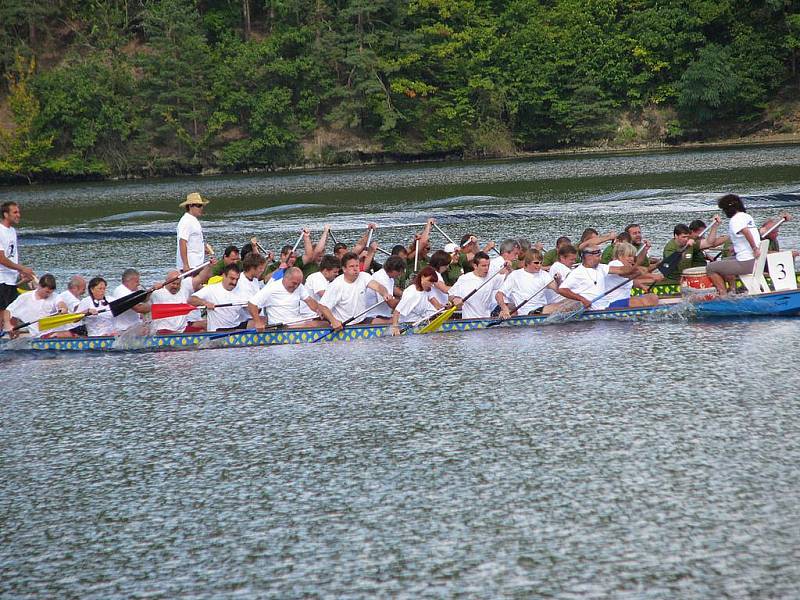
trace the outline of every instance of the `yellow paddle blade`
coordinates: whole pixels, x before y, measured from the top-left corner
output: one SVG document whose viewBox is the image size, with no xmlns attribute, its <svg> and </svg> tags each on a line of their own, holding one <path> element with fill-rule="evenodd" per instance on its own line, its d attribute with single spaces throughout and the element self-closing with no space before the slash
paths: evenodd
<svg viewBox="0 0 800 600">
<path fill-rule="evenodd" d="M 210 285 L 214 284 L 219 283 L 223 280 L 223 276 L 213 276 L 211 277 L 210 277 L 206 285 Z"/>
<path fill-rule="evenodd" d="M 437 331 L 442 325 L 446 321 L 453 315 L 457 308 L 458 307 L 454 306 L 445 311 L 418 332 L 423 334 Z"/>
<path fill-rule="evenodd" d="M 70 313 L 66 314 L 61 314 L 43 318 L 38 321 L 40 331 L 48 330 L 51 329 L 82 320 L 86 315 L 83 313 Z"/>
<path fill-rule="evenodd" d="M 31 290 L 23 288 L 17 287 L 17 291 L 19 295 L 21 295 L 30 291 L 32 291 Z"/>
</svg>

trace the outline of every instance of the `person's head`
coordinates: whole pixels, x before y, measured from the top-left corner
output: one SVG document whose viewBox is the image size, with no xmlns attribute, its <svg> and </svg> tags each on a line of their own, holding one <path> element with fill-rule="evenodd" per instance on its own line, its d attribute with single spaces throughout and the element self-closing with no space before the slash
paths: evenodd
<svg viewBox="0 0 800 600">
<path fill-rule="evenodd" d="M 580 242 L 582 243 L 589 239 L 600 236 L 597 230 L 593 228 L 586 228 L 581 235 Z"/>
<path fill-rule="evenodd" d="M 474 274 L 478 277 L 482 278 L 486 276 L 488 273 L 490 262 L 490 258 L 488 254 L 482 251 L 476 252 L 472 260 Z"/>
<path fill-rule="evenodd" d="M 333 251 L 334 255 L 341 261 L 344 255 L 348 253 L 348 246 L 343 243 L 339 242 L 334 244 Z"/>
<path fill-rule="evenodd" d="M 558 261 L 566 266 L 570 267 L 574 264 L 577 259 L 577 255 L 578 251 L 572 244 L 566 244 L 559 247 L 557 253 L 558 257 Z"/>
<path fill-rule="evenodd" d="M 507 260 L 516 260 L 519 252 L 519 245 L 517 241 L 513 239 L 506 239 L 501 242 L 500 248 L 500 252 L 501 256 Z"/>
<path fill-rule="evenodd" d="M 319 265 L 320 271 L 325 279 L 330 282 L 334 280 L 339 274 L 341 263 L 337 256 L 327 254 L 322 257 Z"/>
<path fill-rule="evenodd" d="M 406 266 L 406 261 L 398 256 L 390 256 L 384 264 L 383 269 L 390 278 L 397 278 L 405 272 Z"/>
<path fill-rule="evenodd" d="M 359 256 L 353 252 L 349 252 L 344 254 L 341 260 L 342 270 L 345 280 L 352 284 L 358 277 L 360 271 Z"/>
<path fill-rule="evenodd" d="M 296 256 L 293 249 L 292 245 L 284 245 L 280 251 L 280 261 L 285 263 L 289 266 L 293 266 L 296 260 Z"/>
<path fill-rule="evenodd" d="M 588 268 L 595 268 L 600 263 L 602 251 L 598 245 L 591 245 L 582 250 L 582 264 Z"/>
<path fill-rule="evenodd" d="M 721 197 L 718 201 L 718 206 L 729 219 L 739 212 L 746 212 L 743 202 L 739 196 L 735 194 L 728 194 Z"/>
<path fill-rule="evenodd" d="M 259 277 L 264 271 L 266 267 L 266 258 L 256 253 L 251 252 L 242 260 L 242 272 L 251 277 Z"/>
<path fill-rule="evenodd" d="M 241 272 L 241 270 L 237 263 L 232 263 L 225 266 L 223 270 L 223 278 L 221 284 L 226 290 L 231 291 L 236 288 Z"/>
<path fill-rule="evenodd" d="M 95 300 L 100 300 L 104 298 L 107 286 L 107 283 L 105 279 L 101 277 L 95 277 L 89 280 L 88 287 L 90 296 Z"/>
<path fill-rule="evenodd" d="M 137 270 L 132 268 L 128 268 L 123 271 L 121 279 L 122 284 L 129 289 L 133 291 L 138 289 L 140 285 L 140 274 Z"/>
<path fill-rule="evenodd" d="M 165 279 L 168 283 L 164 284 L 164 289 L 173 294 L 177 294 L 181 290 L 182 281 L 180 278 L 180 272 L 177 270 L 171 270 L 166 273 Z"/>
<path fill-rule="evenodd" d="M 691 231 L 689 227 L 684 224 L 677 224 L 673 230 L 674 239 L 679 248 L 683 248 L 688 244 L 691 237 Z"/>
<path fill-rule="evenodd" d="M 202 215 L 204 210 L 204 206 L 209 203 L 198 193 L 194 192 L 187 195 L 186 200 L 180 205 L 185 207 L 185 211 L 193 216 L 198 217 Z"/>
<path fill-rule="evenodd" d="M 632 244 L 625 242 L 620 242 L 622 243 L 615 244 L 613 252 L 613 259 L 621 261 L 624 265 L 629 266 L 633 265 L 635 261 L 637 250 Z"/>
<path fill-rule="evenodd" d="M 223 255 L 223 263 L 226 265 L 236 262 L 240 260 L 240 253 L 238 248 L 234 245 L 230 245 L 225 248 Z"/>
<path fill-rule="evenodd" d="M 530 250 L 531 250 L 531 243 L 529 240 L 520 238 L 520 239 L 516 240 L 518 247 L 518 257 L 522 256 Z"/>
<path fill-rule="evenodd" d="M 300 268 L 296 267 L 291 267 L 286 270 L 282 279 L 282 283 L 287 292 L 292 293 L 303 283 L 303 274 Z"/>
<path fill-rule="evenodd" d="M 86 289 L 86 280 L 82 276 L 76 275 L 71 277 L 68 281 L 67 289 L 77 298 L 79 298 L 85 293 Z"/>
<path fill-rule="evenodd" d="M 630 243 L 632 242 L 630 234 L 625 231 L 621 231 L 616 237 L 613 244 L 622 243 Z"/>
<path fill-rule="evenodd" d="M 473 233 L 468 233 L 463 235 L 459 243 L 460 247 L 463 252 L 472 252 L 477 250 L 477 238 Z"/>
<path fill-rule="evenodd" d="M 18 203 L 12 201 L 8 201 L 0 205 L 0 212 L 2 215 L 2 221 L 8 226 L 13 226 L 19 224 L 21 215 Z"/>
<path fill-rule="evenodd" d="M 555 243 L 556 250 L 560 249 L 562 246 L 566 245 L 570 245 L 572 244 L 570 238 L 566 236 L 560 236 L 556 241 L 556 245 Z"/>
<path fill-rule="evenodd" d="M 452 255 L 443 250 L 438 250 L 432 254 L 429 261 L 429 265 L 435 270 L 439 272 L 443 272 L 448 268 L 452 261 Z"/>
<path fill-rule="evenodd" d="M 401 244 L 398 244 L 392 247 L 391 254 L 393 256 L 398 256 L 405 260 L 409 256 L 406 247 Z"/>
<path fill-rule="evenodd" d="M 427 265 L 416 274 L 414 281 L 414 285 L 418 291 L 430 291 L 434 283 L 438 280 L 436 270 L 431 265 Z"/>
<path fill-rule="evenodd" d="M 536 273 L 541 270 L 543 257 L 542 252 L 536 249 L 532 249 L 525 253 L 523 257 L 524 269 L 531 273 Z"/>
<path fill-rule="evenodd" d="M 642 236 L 641 225 L 633 223 L 627 225 L 624 230 L 626 232 L 630 235 L 631 243 L 638 246 L 642 243 Z"/>
<path fill-rule="evenodd" d="M 37 298 L 46 299 L 52 295 L 56 288 L 56 282 L 55 277 L 51 274 L 48 273 L 39 278 L 39 285 L 36 291 Z"/>
<path fill-rule="evenodd" d="M 692 221 L 689 225 L 690 230 L 692 238 L 698 238 L 702 235 L 706 228 L 706 224 L 701 220 L 697 219 Z"/>
<path fill-rule="evenodd" d="M 241 247 L 240 252 L 240 257 L 242 260 L 249 254 L 254 252 L 255 248 L 251 242 L 247 242 Z"/>
</svg>

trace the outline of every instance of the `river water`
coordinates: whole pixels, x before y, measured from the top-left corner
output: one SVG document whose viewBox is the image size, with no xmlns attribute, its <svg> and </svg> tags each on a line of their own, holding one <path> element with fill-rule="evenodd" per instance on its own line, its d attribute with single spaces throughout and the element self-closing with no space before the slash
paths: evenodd
<svg viewBox="0 0 800 600">
<path fill-rule="evenodd" d="M 797 319 L 699 323 L 672 318 L 661 322 L 568 324 L 529 330 L 502 330 L 287 347 L 63 356 L 4 352 L 0 357 L 3 399 L 0 405 L 0 596 L 12 598 L 556 597 L 560 598 L 797 597 L 800 593 L 800 414 L 794 350 L 800 339 Z M 209 241 L 219 249 L 257 235 L 270 247 L 295 241 L 299 226 L 331 224 L 338 237 L 353 241 L 366 221 L 379 223 L 378 241 L 387 247 L 410 238 L 413 230 L 400 226 L 434 216 L 453 237 L 469 230 L 485 240 L 524 236 L 551 245 L 561 233 L 577 237 L 586 225 L 608 231 L 636 221 L 659 250 L 670 237 L 673 224 L 714 215 L 715 197 L 730 191 L 741 193 L 757 220 L 800 205 L 800 148 L 780 147 L 369 169 L 263 176 L 51 186 L 0 190 L 0 201 L 13 198 L 22 203 L 22 261 L 63 280 L 72 273 L 101 274 L 114 281 L 127 265 L 139 268 L 145 282 L 156 281 L 174 262 L 177 205 L 189 191 L 198 190 L 211 199 L 204 222 Z M 800 228 L 792 221 L 780 232 L 783 247 L 800 247 Z"/>
</svg>

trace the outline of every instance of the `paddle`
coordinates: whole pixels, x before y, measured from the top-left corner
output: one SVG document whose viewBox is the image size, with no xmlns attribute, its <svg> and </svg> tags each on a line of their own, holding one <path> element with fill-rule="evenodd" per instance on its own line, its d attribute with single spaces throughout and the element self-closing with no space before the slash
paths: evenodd
<svg viewBox="0 0 800 600">
<path fill-rule="evenodd" d="M 657 269 L 666 276 L 676 269 L 681 259 L 683 250 L 679 250 L 671 254 L 660 262 L 656 263 L 647 269 L 648 273 Z M 591 304 L 595 303 L 626 284 L 640 276 L 638 274 L 632 277 L 625 278 L 619 283 L 608 290 L 593 300 Z M 563 321 L 568 321 L 580 315 L 588 309 L 582 304 L 578 309 L 560 317 L 555 317 L 556 313 L 552 313 L 550 316 L 554 317 L 554 320 Z"/>
<path fill-rule="evenodd" d="M 151 305 L 151 316 L 153 320 L 167 318 L 182 316 L 190 313 L 199 308 L 199 307 L 186 303 L 155 303 Z M 248 303 L 226 303 L 215 305 L 215 309 L 219 307 L 244 306 Z"/>
<path fill-rule="evenodd" d="M 292 253 L 295 253 L 300 244 L 303 239 L 304 233 L 305 232 L 301 231 L 300 235 L 292 248 Z"/>
<path fill-rule="evenodd" d="M 448 320 L 457 309 L 458 307 L 454 305 L 454 306 L 440 310 L 438 317 L 436 314 L 432 315 L 433 320 L 418 332 L 423 334 L 433 332 L 438 330 L 444 322 Z M 464 297 L 461 304 L 462 306 L 476 293 L 502 271 L 498 270 L 478 287 Z"/>
<path fill-rule="evenodd" d="M 68 324 L 77 322 L 88 316 L 84 313 L 67 313 L 65 314 L 56 314 L 28 322 L 22 323 L 14 327 L 11 331 L 17 331 L 37 323 L 40 331 L 52 329 Z M 0 331 L 0 338 L 10 332 Z"/>
<path fill-rule="evenodd" d="M 140 303 L 146 301 L 148 297 L 155 289 L 151 288 L 147 290 L 137 290 L 127 295 L 109 302 L 109 307 L 114 317 L 116 317 Z M 167 280 L 163 282 L 162 287 L 175 281 L 195 274 L 209 265 L 211 261 L 207 261 L 201 265 Z"/>
<path fill-rule="evenodd" d="M 530 301 L 535 297 L 541 293 L 549 286 L 551 282 L 548 282 L 533 294 L 525 300 L 518 306 L 514 307 L 515 306 L 509 307 L 509 313 L 517 312 Z M 499 324 L 503 322 L 503 319 L 498 319 L 493 321 L 486 325 L 486 328 L 490 328 Z"/>
<path fill-rule="evenodd" d="M 381 304 L 385 302 L 383 299 L 378 302 L 367 308 L 363 311 L 355 316 L 348 319 L 342 323 L 342 329 L 355 320 L 364 315 Z M 334 334 L 336 331 L 335 329 L 331 329 L 328 333 L 317 337 L 310 343 L 315 343 L 327 338 Z"/>
<path fill-rule="evenodd" d="M 213 340 L 222 338 L 230 335 L 237 334 L 235 335 L 260 333 L 258 329 L 252 328 L 248 329 L 229 331 L 212 335 L 207 339 Z M 298 320 L 283 323 L 278 323 L 267 325 L 263 328 L 263 331 L 285 327 L 313 320 L 313 318 L 306 318 Z"/>
</svg>

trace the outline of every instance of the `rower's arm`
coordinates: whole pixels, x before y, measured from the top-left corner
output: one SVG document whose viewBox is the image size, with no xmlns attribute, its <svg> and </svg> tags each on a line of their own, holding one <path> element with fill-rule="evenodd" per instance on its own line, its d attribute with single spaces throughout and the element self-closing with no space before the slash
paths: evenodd
<svg viewBox="0 0 800 600">
<path fill-rule="evenodd" d="M 742 230 L 744 236 L 747 240 L 753 251 L 755 257 L 758 258 L 760 253 L 759 241 L 756 241 L 754 236 L 748 227 Z"/>
<path fill-rule="evenodd" d="M 502 291 L 498 290 L 495 295 L 495 298 L 500 308 L 500 314 L 501 318 L 508 318 L 510 315 L 510 311 L 506 301 L 505 295 Z"/>
<path fill-rule="evenodd" d="M 324 319 L 326 319 L 331 325 L 334 330 L 342 329 L 342 324 L 333 314 L 330 308 L 321 303 L 318 303 L 320 311 Z"/>
<path fill-rule="evenodd" d="M 330 230 L 330 225 L 325 225 L 319 240 L 314 248 L 313 261 L 314 263 L 318 263 L 324 255 Z M 304 260 L 305 263 L 305 257 Z"/>
<path fill-rule="evenodd" d="M 719 218 L 715 216 L 715 219 L 711 226 L 708 228 L 709 232 L 705 239 L 701 239 L 699 249 L 703 250 L 717 246 L 719 243 L 717 235 L 720 222 Z"/>
<path fill-rule="evenodd" d="M 197 291 L 210 279 L 213 265 L 217 261 L 213 261 L 194 276 L 192 278 L 192 283 L 193 291 Z"/>
<path fill-rule="evenodd" d="M 370 245 L 369 249 L 368 249 L 364 259 L 364 270 L 370 270 L 371 266 L 378 247 L 377 242 L 373 241 Z"/>
<path fill-rule="evenodd" d="M 375 223 L 370 223 L 367 228 L 366 232 L 362 236 L 353 246 L 352 251 L 356 254 L 360 254 L 366 247 L 370 234 L 376 227 Z"/>
<path fill-rule="evenodd" d="M 368 283 L 367 286 L 378 294 L 378 296 L 388 301 L 388 300 L 393 298 L 385 287 L 376 281 L 373 280 Z"/>
<path fill-rule="evenodd" d="M 608 270 L 609 274 L 617 275 L 625 278 L 629 278 L 638 275 L 642 273 L 642 269 L 638 265 L 626 266 L 610 266 Z M 649 271 L 647 269 L 643 269 L 645 273 Z"/>
<path fill-rule="evenodd" d="M 310 296 L 304 300 L 304 301 L 311 310 L 318 314 L 322 314 L 321 305 L 317 300 Z"/>
<path fill-rule="evenodd" d="M 565 298 L 572 300 L 577 301 L 581 303 L 588 309 L 591 305 L 591 301 L 567 288 L 559 287 L 556 291 Z"/>
<path fill-rule="evenodd" d="M 200 307 L 204 307 L 212 311 L 215 307 L 213 303 L 206 301 L 202 299 L 197 296 L 193 295 L 188 299 L 188 303 L 193 306 Z"/>
<path fill-rule="evenodd" d="M 253 322 L 253 327 L 259 330 L 263 330 L 265 325 L 263 317 L 259 314 L 260 312 L 259 307 L 251 302 L 248 302 L 246 308 Z"/>
<path fill-rule="evenodd" d="M 597 236 L 590 238 L 579 244 L 578 250 L 581 251 L 587 247 L 597 245 L 608 242 L 613 241 L 617 235 L 615 231 L 611 231 L 606 234 L 602 236 Z"/>
</svg>

